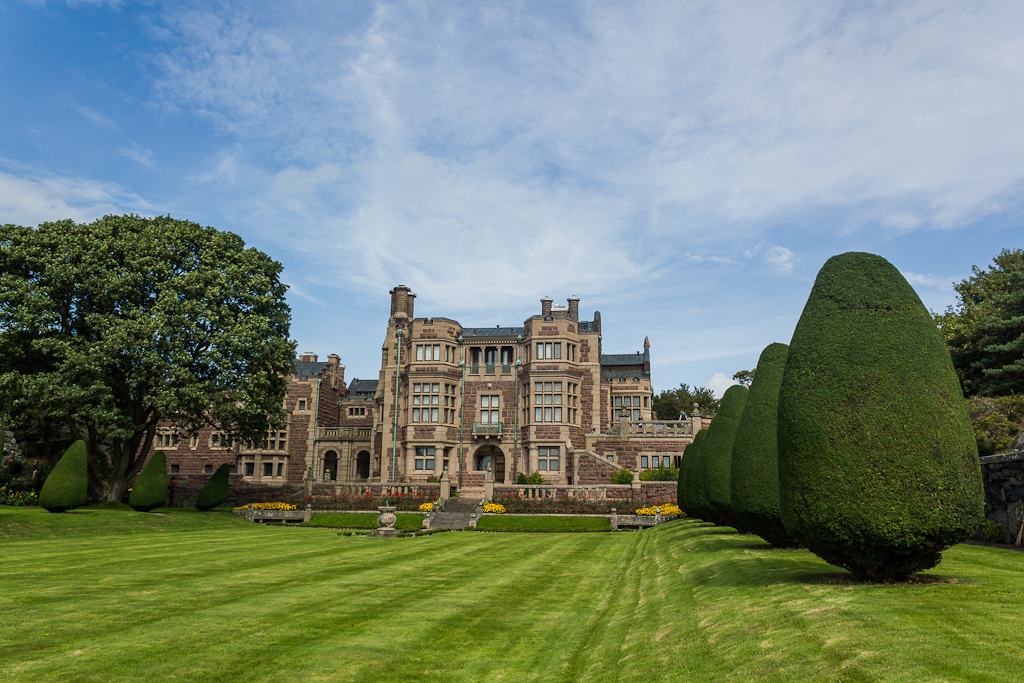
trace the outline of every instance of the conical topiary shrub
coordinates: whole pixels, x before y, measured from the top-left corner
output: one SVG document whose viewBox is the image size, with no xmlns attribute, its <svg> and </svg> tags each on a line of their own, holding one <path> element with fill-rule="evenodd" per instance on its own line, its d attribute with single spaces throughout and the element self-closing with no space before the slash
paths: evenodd
<svg viewBox="0 0 1024 683">
<path fill-rule="evenodd" d="M 734 385 L 728 389 L 722 399 L 719 409 L 711 423 L 702 452 L 702 469 L 700 477 L 705 496 L 713 511 L 713 518 L 709 520 L 720 526 L 732 526 L 739 529 L 739 523 L 731 508 L 731 488 L 730 483 L 732 450 L 737 428 L 747 399 L 748 389 L 740 385 Z"/>
<path fill-rule="evenodd" d="M 677 498 L 680 502 L 681 509 L 691 518 L 704 520 L 709 507 L 707 502 L 703 495 L 702 487 L 698 479 L 703 445 L 708 433 L 708 429 L 702 429 L 695 435 L 693 440 L 685 449 L 677 487 Z"/>
<path fill-rule="evenodd" d="M 777 424 L 778 395 L 789 347 L 780 343 L 774 343 L 765 348 L 760 356 L 734 442 L 731 465 L 731 502 L 733 511 L 742 527 L 778 547 L 793 547 L 798 545 L 785 529 L 779 511 Z"/>
<path fill-rule="evenodd" d="M 195 504 L 196 509 L 203 511 L 208 511 L 222 504 L 227 500 L 229 493 L 229 466 L 225 464 L 219 467 L 202 488 Z"/>
<path fill-rule="evenodd" d="M 55 514 L 86 505 L 88 485 L 86 443 L 80 440 L 73 443 L 64 454 L 50 473 L 40 492 L 39 499 L 40 506 Z"/>
<path fill-rule="evenodd" d="M 891 581 L 938 564 L 943 549 L 967 538 L 982 520 L 983 496 L 976 444 L 957 376 L 935 323 L 910 285 L 890 263 L 872 254 L 848 253 L 831 258 L 820 270 L 792 339 L 779 395 L 778 430 L 781 517 L 790 534 L 817 555 L 866 579 Z"/>
<path fill-rule="evenodd" d="M 166 504 L 168 491 L 168 482 L 165 452 L 161 450 L 155 452 L 135 482 L 129 497 L 129 505 L 137 511 L 148 512 Z"/>
</svg>

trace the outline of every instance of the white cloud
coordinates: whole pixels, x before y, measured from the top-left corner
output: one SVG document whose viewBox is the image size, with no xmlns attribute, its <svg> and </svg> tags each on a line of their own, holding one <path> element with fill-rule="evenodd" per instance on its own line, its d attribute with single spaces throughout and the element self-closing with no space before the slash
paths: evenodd
<svg viewBox="0 0 1024 683">
<path fill-rule="evenodd" d="M 118 147 L 116 152 L 143 165 L 150 166 L 154 164 L 154 155 L 152 151 L 144 148 L 136 143 L 132 142 L 130 147 Z"/>
<path fill-rule="evenodd" d="M 1016 123 L 1024 109 L 1024 49 L 1014 28 L 1024 16 L 1021 7 L 916 4 L 854 7 L 797 3 L 748 6 L 741 15 L 726 5 L 665 3 L 636 8 L 589 4 L 512 12 L 500 2 L 466 6 L 379 3 L 371 16 L 355 18 L 322 12 L 171 10 L 164 25 L 173 44 L 164 56 L 158 90 L 168 105 L 193 108 L 243 139 L 271 139 L 278 148 L 282 167 L 268 171 L 276 197 L 260 197 L 263 206 L 308 218 L 310 234 L 327 229 L 369 252 L 357 278 L 378 286 L 400 266 L 432 282 L 440 265 L 451 278 L 449 253 L 483 257 L 488 271 L 515 275 L 522 241 L 572 248 L 562 257 L 626 269 L 619 277 L 642 278 L 684 246 L 708 261 L 736 262 L 714 244 L 738 250 L 737 239 L 765 232 L 759 223 L 829 207 L 847 212 L 844 231 L 873 225 L 898 232 L 961 225 L 1011 204 L 1024 176 L 1024 129 Z M 777 273 L 790 274 L 796 259 L 782 246 L 766 255 Z M 318 200 L 309 206 L 295 198 L 308 180 L 317 186 Z M 414 247 L 420 262 L 406 265 L 401 255 Z M 504 258 L 481 245 L 503 245 Z"/>
<path fill-rule="evenodd" d="M 727 389 L 731 386 L 739 384 L 721 372 L 715 372 L 713 376 L 707 381 L 707 387 L 712 390 L 716 398 L 721 399 Z"/>
<path fill-rule="evenodd" d="M 769 249 L 765 254 L 765 259 L 773 268 L 776 273 L 782 275 L 788 275 L 792 274 L 795 265 L 799 260 L 792 251 L 784 247 L 776 246 Z"/>
<path fill-rule="evenodd" d="M 953 286 L 954 278 L 914 273 L 910 272 L 900 272 L 903 276 L 911 285 L 918 286 L 923 286 L 936 289 L 953 291 Z"/>
<path fill-rule="evenodd" d="M 69 219 L 81 222 L 90 221 L 107 214 L 135 211 L 152 211 L 152 207 L 143 200 L 114 184 L 73 177 L 65 177 L 39 172 L 5 162 L 5 166 L 14 166 L 18 176 L 0 171 L 0 223 L 11 223 L 30 226 L 44 222 Z"/>
<path fill-rule="evenodd" d="M 99 128 L 110 130 L 118 130 L 118 126 L 107 116 L 89 107 L 78 104 L 71 104 L 72 108 L 76 110 L 81 115 Z"/>
</svg>

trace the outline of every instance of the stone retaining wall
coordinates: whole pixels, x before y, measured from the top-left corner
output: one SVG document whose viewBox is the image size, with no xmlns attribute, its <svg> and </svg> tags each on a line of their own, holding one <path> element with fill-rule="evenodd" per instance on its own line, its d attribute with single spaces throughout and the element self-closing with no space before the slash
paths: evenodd
<svg viewBox="0 0 1024 683">
<path fill-rule="evenodd" d="M 1024 451 L 1015 451 L 1010 453 L 980 457 L 984 486 L 985 500 L 991 510 L 987 517 L 1002 525 L 1006 533 L 1004 542 L 1009 543 L 1014 542 L 1021 526 L 1021 511 L 1024 504 Z"/>
</svg>

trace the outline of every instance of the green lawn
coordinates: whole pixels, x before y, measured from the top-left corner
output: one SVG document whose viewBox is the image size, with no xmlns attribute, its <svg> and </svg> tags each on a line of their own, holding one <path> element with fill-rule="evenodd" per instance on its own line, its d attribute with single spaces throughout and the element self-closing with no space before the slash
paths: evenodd
<svg viewBox="0 0 1024 683">
<path fill-rule="evenodd" d="M 478 521 L 477 528 L 482 531 L 542 532 L 574 532 L 597 531 L 611 531 L 610 521 L 606 518 L 543 516 L 542 516 L 494 516 L 483 517 Z"/>
<path fill-rule="evenodd" d="M 1024 554 L 975 546 L 958 546 L 918 585 L 861 585 L 804 551 L 774 551 L 755 539 L 687 520 L 633 533 L 535 534 L 454 532 L 416 538 L 386 539 L 339 535 L 335 530 L 263 527 L 226 514 L 178 510 L 149 515 L 120 510 L 94 510 L 54 516 L 37 509 L 0 508 L 0 681 L 498 681 L 961 681 L 1020 681 L 1024 627 Z"/>
<path fill-rule="evenodd" d="M 310 522 L 300 524 L 300 526 L 312 526 L 354 529 L 376 529 L 379 513 L 313 513 Z M 396 520 L 395 528 L 401 531 L 414 531 L 421 530 L 424 516 L 412 513 L 396 513 Z"/>
</svg>

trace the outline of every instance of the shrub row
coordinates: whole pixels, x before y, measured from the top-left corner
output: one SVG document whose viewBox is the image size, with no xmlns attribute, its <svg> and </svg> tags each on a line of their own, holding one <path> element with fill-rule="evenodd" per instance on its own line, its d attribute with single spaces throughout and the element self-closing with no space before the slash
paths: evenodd
<svg viewBox="0 0 1024 683">
<path fill-rule="evenodd" d="M 827 561 L 869 580 L 893 580 L 938 564 L 943 549 L 966 539 L 981 523 L 983 500 L 978 452 L 960 385 L 942 338 L 914 290 L 891 264 L 874 254 L 850 253 L 833 257 L 821 268 L 789 345 L 773 344 L 763 351 L 749 393 L 741 387 L 730 387 L 704 438 L 701 431 L 687 449 L 678 485 L 680 505 L 689 516 L 752 531 L 779 546 L 801 544 Z"/>
</svg>

